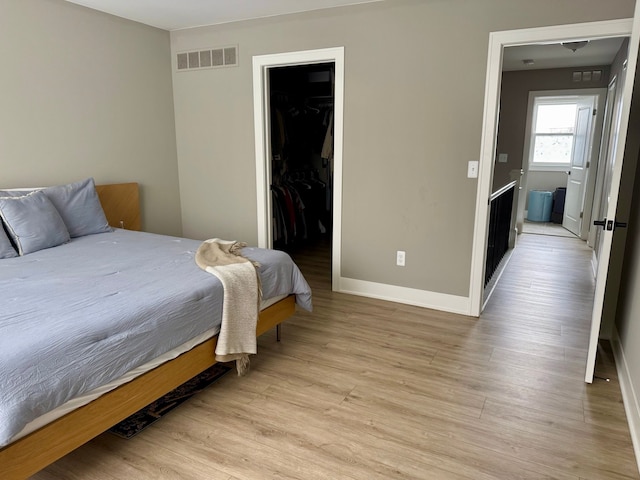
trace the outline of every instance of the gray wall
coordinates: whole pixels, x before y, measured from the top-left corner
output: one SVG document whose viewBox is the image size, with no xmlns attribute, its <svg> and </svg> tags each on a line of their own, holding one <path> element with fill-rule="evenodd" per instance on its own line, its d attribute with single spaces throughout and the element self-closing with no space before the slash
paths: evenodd
<svg viewBox="0 0 640 480">
<path fill-rule="evenodd" d="M 39 186 L 66 183 L 93 176 L 98 184 L 135 181 L 141 183 L 143 229 L 168 234 L 181 234 L 181 226 L 168 32 L 134 23 L 58 0 L 1 0 L 0 5 L 0 92 L 0 187 Z"/>
<path fill-rule="evenodd" d="M 609 273 L 605 295 L 605 305 L 603 317 L 603 329 L 607 328 L 607 323 L 611 321 L 611 317 L 615 314 L 615 325 L 628 370 L 630 386 L 633 391 L 627 396 L 629 401 L 640 398 L 640 326 L 640 188 L 640 170 L 637 166 L 640 149 L 640 138 L 637 133 L 640 128 L 640 69 L 636 67 L 634 90 L 629 121 L 629 133 L 627 138 L 617 211 L 617 220 L 629 222 L 626 229 L 616 229 L 614 233 Z M 630 420 L 630 427 L 637 426 L 637 420 L 640 413 L 637 409 L 637 405 L 630 404 L 629 407 L 636 422 Z"/>
<path fill-rule="evenodd" d="M 636 134 L 640 128 L 640 69 L 637 65 L 628 128 L 616 215 L 616 220 L 628 223 L 628 228 L 619 228 L 614 231 L 603 312 L 603 323 L 600 335 L 609 338 L 614 321 L 621 340 L 623 349 L 631 370 L 632 378 L 637 389 L 640 384 L 640 358 L 638 354 L 640 342 L 640 331 L 637 326 L 640 318 L 639 302 L 640 282 L 640 251 L 637 246 L 640 235 L 640 194 L 638 190 L 640 171 L 637 166 L 640 149 L 640 137 Z M 617 70 L 622 71 L 623 56 L 617 62 Z"/>
<path fill-rule="evenodd" d="M 488 42 L 490 31 L 633 17 L 634 0 L 536 0 L 460 0 L 438 1 L 396 0 L 387 2 L 171 32 L 172 52 L 233 44 L 239 45 L 240 67 L 234 68 L 174 73 L 174 95 L 184 234 L 201 239 L 214 235 L 257 242 L 251 57 L 255 55 L 339 46 L 345 46 L 345 88 L 342 271 L 344 277 L 468 297 L 477 181 L 466 178 L 467 161 L 479 158 Z M 395 268 L 395 250 L 407 250 L 407 267 Z"/>
<path fill-rule="evenodd" d="M 619 336 L 622 349 L 627 362 L 630 379 L 634 388 L 633 396 L 638 399 L 640 384 L 640 192 L 636 188 L 628 219 L 626 249 L 624 253 L 624 263 L 616 322 L 616 326 Z M 635 184 L 640 186 L 640 169 L 636 169 Z"/>
</svg>

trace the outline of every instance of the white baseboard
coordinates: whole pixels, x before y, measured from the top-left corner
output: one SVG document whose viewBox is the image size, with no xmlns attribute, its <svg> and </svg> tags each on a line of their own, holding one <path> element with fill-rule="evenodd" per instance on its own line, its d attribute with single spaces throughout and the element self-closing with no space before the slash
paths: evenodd
<svg viewBox="0 0 640 480">
<path fill-rule="evenodd" d="M 616 326 L 614 324 L 611 343 L 612 345 L 623 401 L 631 436 L 633 446 L 639 471 L 640 471 L 640 404 L 629 373 L 628 366 Z"/>
<path fill-rule="evenodd" d="M 415 289 L 348 278 L 340 277 L 338 291 L 342 293 L 346 293 L 412 305 L 464 315 L 470 315 L 470 298 Z"/>
</svg>

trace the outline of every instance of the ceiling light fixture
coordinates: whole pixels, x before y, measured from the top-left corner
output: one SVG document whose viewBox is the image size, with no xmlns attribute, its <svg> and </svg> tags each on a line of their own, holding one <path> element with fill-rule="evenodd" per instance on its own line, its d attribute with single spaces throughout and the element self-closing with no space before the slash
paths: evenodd
<svg viewBox="0 0 640 480">
<path fill-rule="evenodd" d="M 588 40 L 584 41 L 566 42 L 561 43 L 562 46 L 574 52 L 586 46 L 589 42 Z"/>
</svg>

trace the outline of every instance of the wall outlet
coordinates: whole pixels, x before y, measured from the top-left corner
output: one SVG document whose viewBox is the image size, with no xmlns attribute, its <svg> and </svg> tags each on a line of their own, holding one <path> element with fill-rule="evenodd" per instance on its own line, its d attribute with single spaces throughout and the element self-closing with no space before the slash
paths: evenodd
<svg viewBox="0 0 640 480">
<path fill-rule="evenodd" d="M 405 262 L 406 252 L 404 251 L 397 251 L 396 261 L 396 265 L 399 266 L 405 266 Z"/>
</svg>

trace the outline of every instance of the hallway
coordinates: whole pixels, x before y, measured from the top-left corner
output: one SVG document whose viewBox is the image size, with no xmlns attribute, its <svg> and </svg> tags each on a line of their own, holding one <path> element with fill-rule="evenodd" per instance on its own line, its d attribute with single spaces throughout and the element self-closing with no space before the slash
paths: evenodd
<svg viewBox="0 0 640 480">
<path fill-rule="evenodd" d="M 497 329 L 510 350 L 515 350 L 526 357 L 531 356 L 528 367 L 557 376 L 567 376 L 581 379 L 584 373 L 590 326 L 595 283 L 591 271 L 591 251 L 581 239 L 567 237 L 531 234 L 523 234 L 518 237 L 517 245 L 481 317 L 481 321 L 491 323 L 493 329 Z M 601 375 L 616 374 L 604 364 L 600 367 L 607 369 Z M 540 361 L 537 356 L 543 356 L 546 361 Z"/>
</svg>

